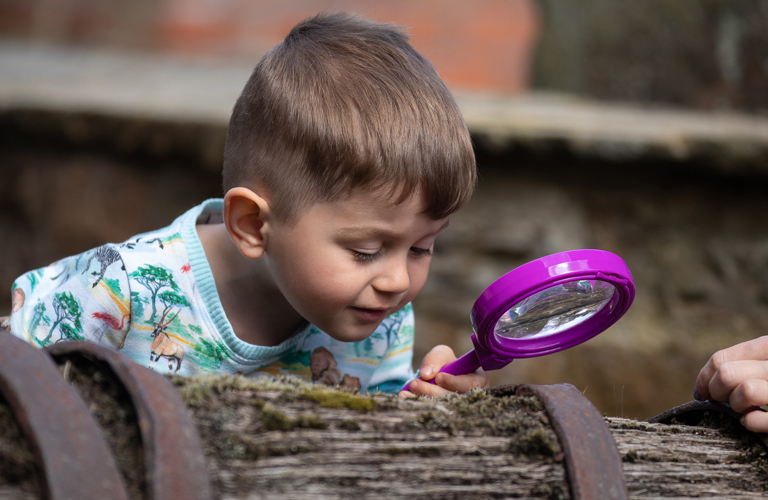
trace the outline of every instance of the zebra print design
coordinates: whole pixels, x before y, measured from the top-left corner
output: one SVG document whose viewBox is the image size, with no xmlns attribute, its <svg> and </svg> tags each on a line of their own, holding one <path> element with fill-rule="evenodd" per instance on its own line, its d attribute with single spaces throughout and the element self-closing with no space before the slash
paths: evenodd
<svg viewBox="0 0 768 500">
<path fill-rule="evenodd" d="M 122 261 L 121 255 L 109 245 L 104 245 L 95 249 L 93 253 L 90 257 L 84 269 L 83 274 L 89 269 L 91 263 L 94 258 L 101 263 L 101 272 L 92 272 L 91 274 L 98 277 L 92 286 L 94 289 L 104 276 L 107 269 L 110 265 L 118 261 Z M 121 269 L 125 270 L 124 262 Z"/>
</svg>

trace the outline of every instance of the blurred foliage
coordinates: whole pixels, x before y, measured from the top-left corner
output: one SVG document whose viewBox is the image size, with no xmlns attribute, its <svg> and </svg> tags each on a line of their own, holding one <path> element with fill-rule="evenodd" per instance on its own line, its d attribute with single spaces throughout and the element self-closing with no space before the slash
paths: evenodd
<svg viewBox="0 0 768 500">
<path fill-rule="evenodd" d="M 639 2 L 603 0 L 587 0 L 576 2 L 541 0 L 543 28 L 534 66 L 534 88 L 578 93 L 601 99 L 657 102 L 706 109 L 768 110 L 768 0 L 650 0 Z"/>
</svg>

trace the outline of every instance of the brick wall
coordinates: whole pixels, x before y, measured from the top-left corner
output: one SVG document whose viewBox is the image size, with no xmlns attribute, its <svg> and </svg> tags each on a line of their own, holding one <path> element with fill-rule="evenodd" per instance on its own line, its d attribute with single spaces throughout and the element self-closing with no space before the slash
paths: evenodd
<svg viewBox="0 0 768 500">
<path fill-rule="evenodd" d="M 538 9 L 534 0 L 479 0 L 472 2 L 457 0 L 389 0 L 385 2 L 358 0 L 306 0 L 301 2 L 269 0 L 133 0 L 129 2 L 110 0 L 0 0 L 0 34 L 30 38 L 52 42 L 169 52 L 195 55 L 255 59 L 272 46 L 279 42 L 297 21 L 320 12 L 341 10 L 356 12 L 378 21 L 402 24 L 409 29 L 414 46 L 431 60 L 447 83 L 454 89 L 487 92 L 514 93 L 529 87 L 531 59 L 539 29 Z"/>
</svg>

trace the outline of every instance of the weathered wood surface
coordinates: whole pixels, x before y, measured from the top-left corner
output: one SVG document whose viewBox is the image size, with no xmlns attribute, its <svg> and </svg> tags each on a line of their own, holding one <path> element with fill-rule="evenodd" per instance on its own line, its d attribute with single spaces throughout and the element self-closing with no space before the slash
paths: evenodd
<svg viewBox="0 0 768 500">
<path fill-rule="evenodd" d="M 216 488 L 223 498 L 403 498 L 503 498 L 520 497 L 567 498 L 567 485 L 555 434 L 544 423 L 546 419 L 542 406 L 533 398 L 491 398 L 481 395 L 437 401 L 400 401 L 388 396 L 364 397 L 298 385 L 271 386 L 263 390 L 240 389 L 213 394 L 196 382 L 180 381 L 182 394 L 188 402 L 206 443 Z M 218 408 L 227 408 L 223 416 Z"/>
<path fill-rule="evenodd" d="M 726 421 L 727 417 L 714 416 L 705 426 L 650 424 L 627 419 L 606 418 L 623 460 L 624 475 L 629 489 L 630 498 L 691 498 L 706 497 L 729 498 L 764 498 L 766 485 L 766 451 L 760 442 L 747 433 L 737 429 L 738 423 Z"/>
<path fill-rule="evenodd" d="M 264 379 L 253 381 L 239 377 L 193 379 L 173 379 L 194 418 L 204 442 L 216 499 L 251 498 L 570 498 L 562 453 L 541 404 L 536 399 L 515 396 L 493 397 L 481 393 L 430 400 L 401 400 L 385 395 L 361 396 L 293 382 Z M 697 426 L 649 424 L 626 419 L 605 418 L 621 455 L 630 498 L 762 498 L 766 487 L 765 450 L 761 443 L 739 429 L 738 423 L 716 415 Z M 0 498 L 38 498 L 22 441 L 14 433 L 7 409 L 0 403 Z M 126 426 L 135 425 L 124 401 L 108 404 L 94 396 L 93 375 L 75 365 L 67 370 L 72 383 L 81 389 L 107 434 L 126 434 Z M 137 442 L 124 441 L 118 447 L 139 446 Z"/>
</svg>

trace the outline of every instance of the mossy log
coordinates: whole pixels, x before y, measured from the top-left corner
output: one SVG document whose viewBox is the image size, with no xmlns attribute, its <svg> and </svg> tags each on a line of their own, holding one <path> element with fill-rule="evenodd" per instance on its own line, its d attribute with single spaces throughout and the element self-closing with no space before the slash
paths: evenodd
<svg viewBox="0 0 768 500">
<path fill-rule="evenodd" d="M 230 377 L 172 378 L 193 417 L 203 441 L 215 498 L 571 498 L 562 450 L 542 404 L 533 397 L 490 395 L 480 391 L 445 398 L 404 400 L 382 394 L 360 395 L 285 379 Z M 762 498 L 766 487 L 766 453 L 763 443 L 739 427 L 737 420 L 709 413 L 695 425 L 647 423 L 617 418 L 605 418 L 621 455 L 630 498 L 692 497 Z M 59 367 L 66 378 L 78 388 L 105 432 L 132 497 L 143 498 L 141 447 L 136 418 L 125 394 L 109 372 L 88 361 L 73 359 Z M 39 498 L 38 477 L 31 454 L 7 407 L 0 401 L 0 498 Z"/>
</svg>

